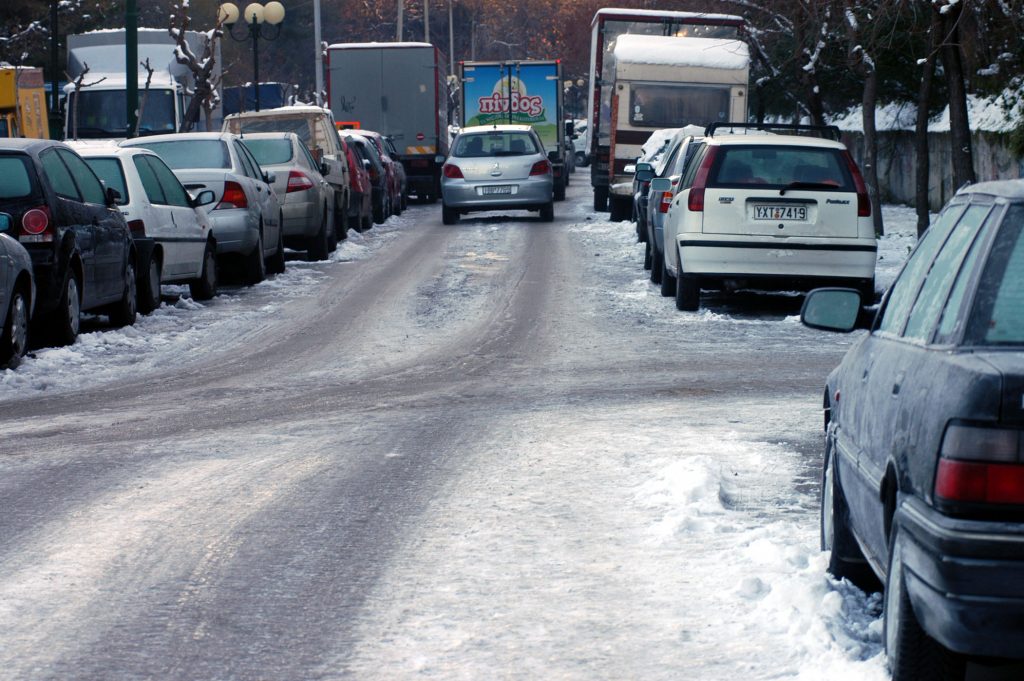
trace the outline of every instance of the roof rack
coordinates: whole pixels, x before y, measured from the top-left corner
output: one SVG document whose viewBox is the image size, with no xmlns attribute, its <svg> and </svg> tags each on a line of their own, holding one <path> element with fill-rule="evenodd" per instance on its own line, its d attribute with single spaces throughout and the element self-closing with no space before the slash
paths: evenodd
<svg viewBox="0 0 1024 681">
<path fill-rule="evenodd" d="M 824 138 L 836 141 L 841 141 L 841 132 L 836 125 L 811 125 L 776 123 L 748 123 L 716 122 L 709 125 L 705 130 L 705 136 L 712 137 L 717 130 L 728 129 L 750 129 L 768 132 L 779 131 L 786 131 L 794 134 L 811 133 Z"/>
</svg>

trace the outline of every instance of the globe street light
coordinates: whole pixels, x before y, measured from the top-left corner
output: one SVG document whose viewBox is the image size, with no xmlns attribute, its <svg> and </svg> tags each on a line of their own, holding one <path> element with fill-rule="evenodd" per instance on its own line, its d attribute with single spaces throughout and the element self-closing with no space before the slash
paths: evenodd
<svg viewBox="0 0 1024 681">
<path fill-rule="evenodd" d="M 241 15 L 238 6 L 230 2 L 224 3 L 218 7 L 218 18 L 228 29 L 228 33 L 232 39 L 241 42 L 252 39 L 255 103 L 255 110 L 260 111 L 260 95 L 258 47 L 259 39 L 274 40 L 278 37 L 285 14 L 285 7 L 279 2 L 274 0 L 265 4 L 254 2 L 247 5 Z M 235 29 L 240 17 L 245 27 L 236 36 Z M 264 25 L 271 27 L 264 33 Z"/>
</svg>

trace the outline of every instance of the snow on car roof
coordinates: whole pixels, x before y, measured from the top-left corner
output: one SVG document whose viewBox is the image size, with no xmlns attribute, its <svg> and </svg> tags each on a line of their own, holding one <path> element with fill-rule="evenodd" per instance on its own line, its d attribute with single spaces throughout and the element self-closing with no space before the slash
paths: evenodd
<svg viewBox="0 0 1024 681">
<path fill-rule="evenodd" d="M 360 43 L 338 43 L 329 45 L 329 49 L 347 49 L 378 48 L 384 47 L 393 48 L 433 48 L 434 44 L 423 42 L 362 42 Z"/>
<path fill-rule="evenodd" d="M 637 35 L 627 34 L 618 37 L 614 51 L 615 59 L 620 63 L 699 67 L 738 70 L 749 68 L 749 47 L 743 41 L 727 39 Z"/>
<path fill-rule="evenodd" d="M 705 19 L 713 22 L 724 21 L 743 23 L 745 19 L 736 15 L 697 12 L 653 10 L 618 8 L 602 8 L 597 11 L 594 17 L 614 15 L 639 16 L 656 18 L 683 19 Z"/>
</svg>

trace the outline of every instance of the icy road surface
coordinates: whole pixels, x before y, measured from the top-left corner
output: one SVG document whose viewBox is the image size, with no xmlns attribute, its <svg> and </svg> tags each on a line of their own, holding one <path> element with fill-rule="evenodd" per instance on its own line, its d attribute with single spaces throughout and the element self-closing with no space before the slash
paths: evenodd
<svg viewBox="0 0 1024 681">
<path fill-rule="evenodd" d="M 821 383 L 853 338 L 807 330 L 797 322 L 798 296 L 711 297 L 700 313 L 682 314 L 648 282 L 632 227 L 588 212 L 589 188 L 579 173 L 553 225 L 525 216 L 473 216 L 450 228 L 440 225 L 440 206 L 418 206 L 363 235 L 354 234 L 327 263 L 290 262 L 287 273 L 251 289 L 229 289 L 208 304 L 172 301 L 128 330 L 87 332 L 70 348 L 40 350 L 15 372 L 0 372 L 0 679 L 741 679 L 884 680 L 879 600 L 826 577 L 817 532 Z M 889 234 L 880 249 L 879 284 L 890 281 L 913 241 L 913 212 L 887 208 Z"/>
</svg>

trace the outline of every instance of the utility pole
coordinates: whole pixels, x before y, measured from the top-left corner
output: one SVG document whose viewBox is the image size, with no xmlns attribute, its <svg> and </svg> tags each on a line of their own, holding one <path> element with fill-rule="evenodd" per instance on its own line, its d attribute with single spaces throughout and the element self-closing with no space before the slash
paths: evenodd
<svg viewBox="0 0 1024 681">
<path fill-rule="evenodd" d="M 403 22 L 404 0 L 398 0 L 397 19 L 397 26 L 396 41 L 401 42 L 403 38 Z"/>
<path fill-rule="evenodd" d="M 316 103 L 322 107 L 324 103 L 323 98 L 323 75 L 321 25 L 321 7 L 320 0 L 314 0 L 314 27 L 315 49 L 315 69 Z"/>
<path fill-rule="evenodd" d="M 453 4 L 454 0 L 449 0 L 448 5 L 448 12 L 449 54 L 450 68 L 449 73 L 453 75 L 455 71 L 454 66 L 455 59 L 454 54 L 455 50 L 454 43 L 453 18 Z"/>
<path fill-rule="evenodd" d="M 59 28 L 58 13 L 58 0 L 51 0 L 50 11 L 50 57 L 51 79 L 51 99 L 50 110 L 51 118 L 50 122 L 52 131 L 53 120 L 59 112 L 59 95 L 58 88 L 61 70 L 58 61 Z"/>
<path fill-rule="evenodd" d="M 429 24 L 429 0 L 423 0 L 424 17 L 424 21 L 425 29 L 424 27 L 425 42 L 429 43 L 431 42 Z"/>
<path fill-rule="evenodd" d="M 134 137 L 138 129 L 138 71 L 139 67 L 138 50 L 138 21 L 137 0 L 127 0 L 125 18 L 125 65 L 126 87 L 127 137 Z"/>
</svg>

